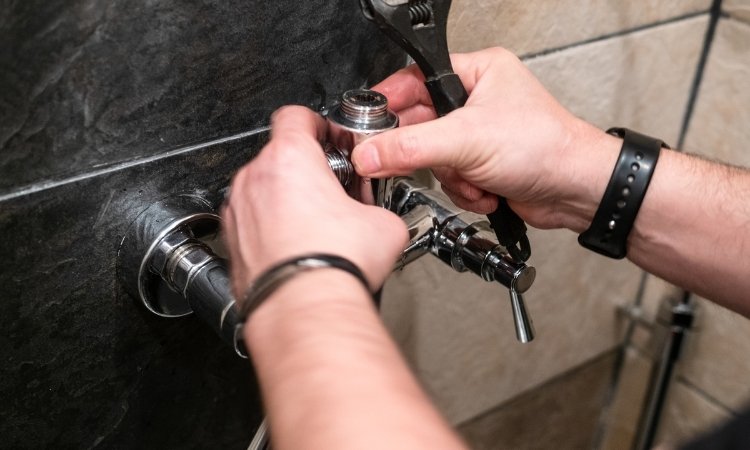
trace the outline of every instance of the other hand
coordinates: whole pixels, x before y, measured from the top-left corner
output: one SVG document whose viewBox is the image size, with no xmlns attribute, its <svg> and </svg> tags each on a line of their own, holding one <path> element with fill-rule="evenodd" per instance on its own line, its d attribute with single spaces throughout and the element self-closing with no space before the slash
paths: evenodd
<svg viewBox="0 0 750 450">
<path fill-rule="evenodd" d="M 349 259 L 362 270 L 373 288 L 379 287 L 388 275 L 408 238 L 405 225 L 398 216 L 382 208 L 361 204 L 348 196 L 328 166 L 320 141 L 325 139 L 326 125 L 323 119 L 312 111 L 303 107 L 291 106 L 277 110 L 272 119 L 271 140 L 256 158 L 239 171 L 232 182 L 229 200 L 223 211 L 226 241 L 230 257 L 234 294 L 240 299 L 253 279 L 266 269 L 282 260 L 311 253 L 330 253 Z"/>
</svg>

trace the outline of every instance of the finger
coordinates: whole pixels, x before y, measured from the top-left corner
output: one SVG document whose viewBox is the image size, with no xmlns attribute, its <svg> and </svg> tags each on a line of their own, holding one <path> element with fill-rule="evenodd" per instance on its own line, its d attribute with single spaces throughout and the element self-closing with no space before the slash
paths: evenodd
<svg viewBox="0 0 750 450">
<path fill-rule="evenodd" d="M 451 54 L 451 60 L 455 73 L 458 74 L 464 86 L 468 93 L 472 92 L 482 76 L 489 67 L 492 62 L 499 58 L 507 56 L 510 52 L 500 48 L 493 48 L 471 53 L 457 53 Z"/>
<path fill-rule="evenodd" d="M 321 142 L 325 139 L 327 130 L 325 121 L 320 115 L 305 107 L 293 105 L 291 106 L 285 106 L 277 110 L 272 114 L 271 121 L 272 126 L 271 131 L 272 139 L 277 137 L 300 134 L 313 137 L 316 141 Z"/>
<path fill-rule="evenodd" d="M 320 143 L 326 138 L 327 126 L 323 118 L 308 108 L 297 106 L 286 106 L 277 110 L 272 116 L 271 139 L 261 153 L 259 160 L 264 161 L 268 159 L 273 159 L 273 163 L 291 170 L 295 167 L 308 166 L 322 168 L 328 166 Z"/>
<path fill-rule="evenodd" d="M 424 84 L 425 78 L 418 66 L 413 64 L 396 72 L 376 85 L 372 89 L 383 94 L 388 98 L 391 109 L 398 112 L 418 104 L 432 106 L 432 100 Z M 467 92 L 471 93 L 479 80 L 494 58 L 507 56 L 510 52 L 497 48 L 468 54 L 451 54 L 451 60 L 455 71 L 459 76 Z"/>
<path fill-rule="evenodd" d="M 422 73 L 416 65 L 413 64 L 396 72 L 381 82 L 371 88 L 385 95 L 388 99 L 390 108 L 397 112 L 405 109 L 417 104 L 432 105 L 431 99 L 424 83 L 424 77 Z"/>
<path fill-rule="evenodd" d="M 426 122 L 437 118 L 437 114 L 432 106 L 418 104 L 401 111 L 398 113 L 399 117 L 399 126 L 405 126 Z"/>
<path fill-rule="evenodd" d="M 435 176 L 441 183 L 441 184 L 469 201 L 478 201 L 485 195 L 485 191 L 464 179 L 454 170 L 450 168 L 434 168 L 433 172 Z"/>
<path fill-rule="evenodd" d="M 480 214 L 489 214 L 495 211 L 498 205 L 498 200 L 496 195 L 490 194 L 485 192 L 481 198 L 477 200 L 470 200 L 455 192 L 443 184 L 442 189 L 456 206 L 462 209 Z"/>
<path fill-rule="evenodd" d="M 352 152 L 352 161 L 358 173 L 363 176 L 374 177 L 381 177 L 406 174 L 420 168 L 447 166 L 459 169 L 472 157 L 467 151 L 471 146 L 472 134 L 466 132 L 467 128 L 456 113 L 439 119 L 415 125 L 398 128 L 375 136 L 358 145 Z"/>
</svg>

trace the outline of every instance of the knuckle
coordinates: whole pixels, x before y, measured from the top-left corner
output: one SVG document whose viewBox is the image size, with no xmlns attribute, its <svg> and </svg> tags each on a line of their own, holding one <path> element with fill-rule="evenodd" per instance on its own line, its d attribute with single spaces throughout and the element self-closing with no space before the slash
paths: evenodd
<svg viewBox="0 0 750 450">
<path fill-rule="evenodd" d="M 237 189 L 246 184 L 246 180 L 250 177 L 250 173 L 252 170 L 253 162 L 246 164 L 238 170 L 233 179 L 231 185 L 233 190 Z"/>
<path fill-rule="evenodd" d="M 286 105 L 277 109 L 272 115 L 272 123 L 286 120 L 292 117 L 295 117 L 303 113 L 307 109 L 298 105 Z"/>
<path fill-rule="evenodd" d="M 274 151 L 274 155 L 285 155 L 290 152 L 287 150 L 296 150 L 296 149 L 308 147 L 313 141 L 311 137 L 300 131 L 293 130 L 277 137 L 273 140 Z"/>
<path fill-rule="evenodd" d="M 388 231 L 387 236 L 393 236 L 398 244 L 398 250 L 402 249 L 404 244 L 409 241 L 409 233 L 403 220 L 397 215 L 391 212 L 381 210 L 383 214 L 383 223 Z"/>
<path fill-rule="evenodd" d="M 470 201 L 477 201 L 481 199 L 483 195 L 483 192 L 470 183 L 463 181 L 459 181 L 458 184 L 459 188 L 458 190 L 459 194 L 465 198 Z"/>
<path fill-rule="evenodd" d="M 264 184 L 271 182 L 273 171 L 268 169 L 276 166 L 276 153 L 270 144 L 264 148 L 264 152 L 242 168 L 237 173 L 232 184 L 232 191 L 239 190 L 247 190 L 251 188 L 251 184 L 261 183 Z"/>
<path fill-rule="evenodd" d="M 322 152 L 318 143 L 313 137 L 301 131 L 292 131 L 274 137 L 264 150 L 265 156 L 264 161 L 273 166 L 294 166 L 299 162 L 303 152 L 309 152 L 314 148 L 318 148 Z"/>
<path fill-rule="evenodd" d="M 398 135 L 398 142 L 396 147 L 397 151 L 397 161 L 399 165 L 404 168 L 415 168 L 419 160 L 422 149 L 421 141 L 415 133 L 408 131 L 404 131 Z"/>
<path fill-rule="evenodd" d="M 514 54 L 508 50 L 499 46 L 488 48 L 487 53 L 492 57 L 499 60 L 508 60 L 516 58 Z"/>
</svg>

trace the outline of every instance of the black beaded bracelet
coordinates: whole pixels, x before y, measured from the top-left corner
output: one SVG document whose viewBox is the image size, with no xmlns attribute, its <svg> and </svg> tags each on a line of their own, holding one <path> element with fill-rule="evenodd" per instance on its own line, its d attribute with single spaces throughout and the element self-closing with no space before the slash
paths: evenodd
<svg viewBox="0 0 750 450">
<path fill-rule="evenodd" d="M 329 254 L 310 254 L 283 261 L 273 266 L 261 274 L 247 290 L 240 307 L 240 316 L 242 323 L 275 291 L 286 282 L 300 273 L 318 269 L 333 268 L 345 271 L 361 282 L 367 291 L 371 292 L 368 281 L 360 269 L 352 262 L 342 257 Z"/>
<path fill-rule="evenodd" d="M 623 259 L 627 253 L 627 241 L 653 175 L 662 148 L 670 148 L 661 141 L 624 128 L 612 128 L 606 132 L 623 139 L 622 149 L 605 192 L 589 228 L 577 237 L 580 245 L 590 250 L 615 259 Z"/>
</svg>

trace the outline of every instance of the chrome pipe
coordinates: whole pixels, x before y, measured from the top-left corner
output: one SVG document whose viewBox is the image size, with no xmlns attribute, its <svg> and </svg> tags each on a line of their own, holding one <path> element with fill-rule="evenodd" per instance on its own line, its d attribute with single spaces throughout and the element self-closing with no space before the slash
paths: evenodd
<svg viewBox="0 0 750 450">
<path fill-rule="evenodd" d="M 118 276 L 123 286 L 135 298 L 139 299 L 148 310 L 159 316 L 169 318 L 181 317 L 193 313 L 207 324 L 241 357 L 247 357 L 240 330 L 240 320 L 233 295 L 225 261 L 210 244 L 216 242 L 221 220 L 206 202 L 196 196 L 180 196 L 155 203 L 145 210 L 131 226 L 123 239 L 118 254 Z"/>
</svg>

